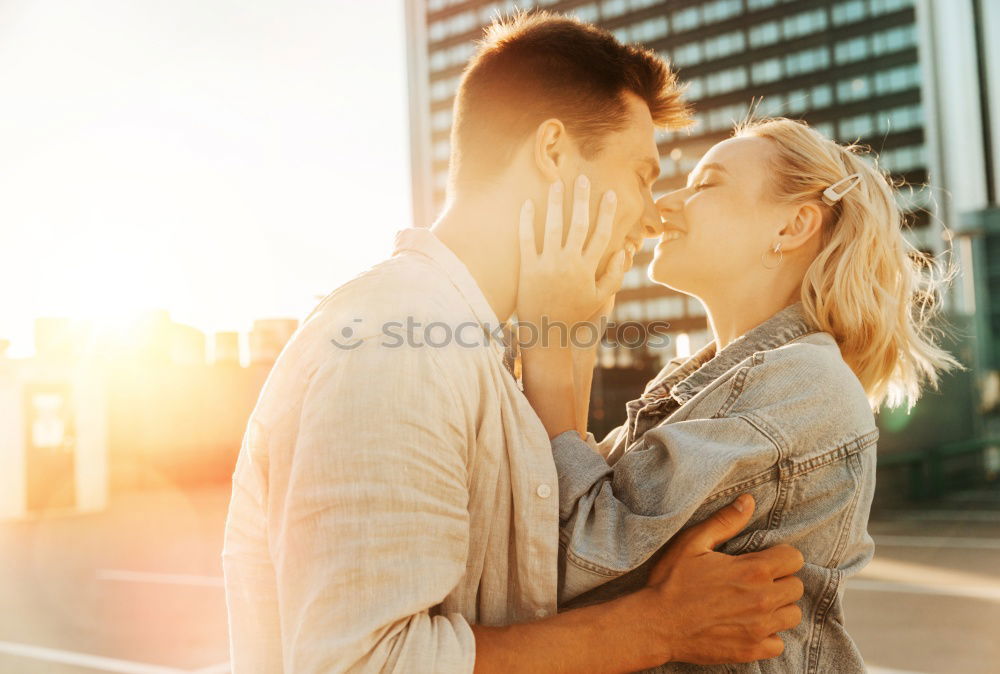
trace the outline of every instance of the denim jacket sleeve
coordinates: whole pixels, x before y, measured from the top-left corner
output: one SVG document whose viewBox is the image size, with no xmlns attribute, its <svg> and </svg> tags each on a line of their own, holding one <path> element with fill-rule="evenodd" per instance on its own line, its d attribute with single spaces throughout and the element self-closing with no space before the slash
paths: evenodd
<svg viewBox="0 0 1000 674">
<path fill-rule="evenodd" d="M 565 553 L 560 556 L 560 601 L 566 601 L 641 566 L 676 533 L 686 526 L 705 501 L 719 499 L 730 477 L 745 475 L 754 477 L 743 482 L 766 481 L 778 455 L 771 442 L 743 418 L 689 420 L 656 429 L 642 437 L 639 444 L 623 455 L 613 468 L 572 430 L 553 438 L 552 445 L 559 478 L 560 510 L 560 540 Z M 727 489 L 723 492 L 737 495 L 739 490 Z"/>
</svg>

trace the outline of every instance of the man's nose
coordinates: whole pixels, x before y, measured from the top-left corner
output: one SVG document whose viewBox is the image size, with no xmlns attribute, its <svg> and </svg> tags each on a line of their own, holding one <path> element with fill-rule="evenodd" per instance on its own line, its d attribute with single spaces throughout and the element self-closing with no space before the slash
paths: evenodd
<svg viewBox="0 0 1000 674">
<path fill-rule="evenodd" d="M 640 220 L 642 235 L 645 238 L 654 238 L 660 236 L 662 228 L 662 220 L 656 205 L 650 196 L 646 201 L 645 207 Z"/>
<path fill-rule="evenodd" d="M 662 223 L 668 220 L 676 221 L 679 217 L 682 210 L 684 199 L 690 194 L 690 188 L 685 187 L 665 194 L 656 200 L 655 205 L 658 220 L 662 229 Z"/>
</svg>

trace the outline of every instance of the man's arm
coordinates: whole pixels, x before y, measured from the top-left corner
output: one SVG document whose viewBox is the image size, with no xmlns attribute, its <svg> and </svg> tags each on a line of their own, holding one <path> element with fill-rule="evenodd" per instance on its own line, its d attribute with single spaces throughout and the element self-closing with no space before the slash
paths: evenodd
<svg viewBox="0 0 1000 674">
<path fill-rule="evenodd" d="M 786 546 L 737 558 L 712 551 L 714 547 L 737 534 L 750 520 L 754 506 L 752 498 L 745 496 L 676 538 L 654 568 L 648 585 L 637 592 L 609 602 L 570 611 L 532 623 L 499 628 L 473 626 L 477 644 L 476 674 L 519 672 L 590 672 L 594 674 L 629 672 L 653 667 L 668 661 L 707 664 L 746 662 L 779 656 L 785 647 L 775 633 L 791 628 L 801 620 L 801 612 L 794 604 L 802 595 L 802 583 L 791 575 L 803 562 L 800 553 Z"/>
</svg>

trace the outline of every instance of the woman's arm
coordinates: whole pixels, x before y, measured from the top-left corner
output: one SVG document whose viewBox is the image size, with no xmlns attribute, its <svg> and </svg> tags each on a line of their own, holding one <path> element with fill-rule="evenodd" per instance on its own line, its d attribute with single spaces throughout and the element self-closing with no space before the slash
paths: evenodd
<svg viewBox="0 0 1000 674">
<path fill-rule="evenodd" d="M 534 339 L 529 343 L 521 340 L 525 392 L 551 437 L 572 428 L 585 437 L 592 372 L 596 351 L 575 355 L 573 345 L 565 343 L 566 337 L 611 305 L 613 294 L 620 286 L 624 271 L 625 251 L 617 251 L 598 280 L 597 269 L 609 243 L 616 204 L 614 192 L 606 193 L 600 204 L 596 225 L 589 239 L 589 181 L 581 175 L 576 183 L 569 227 L 563 244 L 562 186 L 560 181 L 551 185 L 545 220 L 542 252 L 536 250 L 534 206 L 529 200 L 522 206 L 519 232 L 521 253 L 517 311 L 519 323 L 535 327 L 529 332 Z"/>
<path fill-rule="evenodd" d="M 566 431 L 573 431 L 579 434 L 576 404 L 578 391 L 574 391 L 574 368 L 573 355 L 570 349 L 558 345 L 550 346 L 535 345 L 522 350 L 524 393 L 543 424 L 551 439 Z"/>
<path fill-rule="evenodd" d="M 768 478 L 777 463 L 777 452 L 770 440 L 744 419 L 731 417 L 682 421 L 653 429 L 612 467 L 573 431 L 553 437 L 553 454 L 557 469 L 560 501 L 560 536 L 566 551 L 560 581 L 560 602 L 569 600 L 647 563 L 667 541 L 688 525 L 704 517 L 713 507 L 713 500 L 750 491 L 762 508 L 755 524 L 762 526 L 770 505 L 775 501 L 775 481 Z"/>
</svg>

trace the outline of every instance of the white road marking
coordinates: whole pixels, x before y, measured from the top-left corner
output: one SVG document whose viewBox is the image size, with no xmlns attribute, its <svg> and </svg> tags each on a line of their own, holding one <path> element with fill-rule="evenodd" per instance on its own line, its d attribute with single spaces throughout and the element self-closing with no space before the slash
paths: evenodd
<svg viewBox="0 0 1000 674">
<path fill-rule="evenodd" d="M 109 569 L 97 570 L 97 580 L 145 583 L 211 587 L 223 587 L 223 578 L 219 576 L 211 576 L 184 574 L 171 574 Z"/>
<path fill-rule="evenodd" d="M 231 674 L 230 662 L 227 661 L 219 664 L 191 671 L 190 674 Z"/>
<path fill-rule="evenodd" d="M 925 522 L 929 521 L 958 522 L 964 523 L 975 522 L 985 523 L 1000 522 L 1000 511 L 992 510 L 898 510 L 894 511 L 887 511 L 879 516 L 880 521 L 915 521 Z"/>
<path fill-rule="evenodd" d="M 937 537 L 925 536 L 883 535 L 874 535 L 876 546 L 901 547 L 949 548 L 995 550 L 1000 551 L 1000 538 L 953 537 L 941 536 Z"/>
<path fill-rule="evenodd" d="M 105 672 L 112 672 L 122 674 L 190 674 L 185 670 L 110 658 L 43 647 L 0 641 L 0 653 L 31 659 L 83 667 Z"/>
<path fill-rule="evenodd" d="M 847 582 L 847 590 L 853 590 L 946 596 L 981 599 L 1000 602 L 1000 588 L 993 586 L 978 586 L 956 585 L 945 586 L 885 581 L 866 579 L 854 579 Z"/>
</svg>

